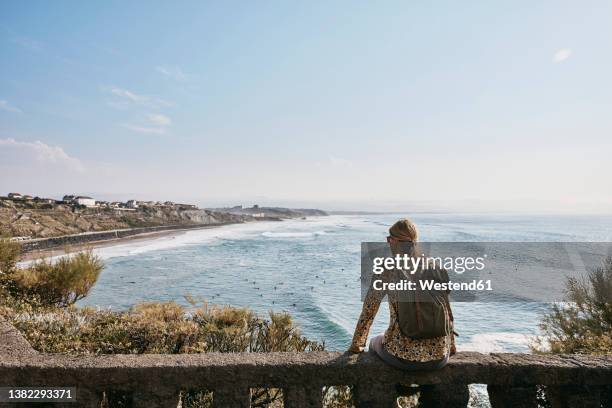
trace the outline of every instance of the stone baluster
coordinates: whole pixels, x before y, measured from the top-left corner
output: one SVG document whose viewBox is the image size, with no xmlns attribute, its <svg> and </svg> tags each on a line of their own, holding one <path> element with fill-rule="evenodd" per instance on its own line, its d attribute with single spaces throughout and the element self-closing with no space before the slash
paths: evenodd
<svg viewBox="0 0 612 408">
<path fill-rule="evenodd" d="M 437 385 L 422 385 L 419 400 L 419 406 L 426 408 L 466 408 L 469 400 L 469 390 L 467 384 L 439 384 Z"/>
<path fill-rule="evenodd" d="M 132 396 L 132 408 L 147 408 L 151 407 L 170 408 L 177 408 L 180 400 L 180 396 L 178 391 L 162 390 L 159 389 L 151 390 L 142 389 L 134 392 Z"/>
<path fill-rule="evenodd" d="M 213 408 L 249 408 L 251 404 L 251 400 L 250 387 L 246 386 L 237 386 L 234 384 L 228 384 L 226 388 L 221 388 L 213 391 Z"/>
<path fill-rule="evenodd" d="M 493 385 L 488 385 L 487 388 L 489 398 L 492 408 L 531 408 L 537 406 L 536 398 L 537 394 L 536 386 L 516 387 L 499 386 Z"/>
<path fill-rule="evenodd" d="M 301 386 L 291 386 L 284 389 L 284 408 L 321 408 L 323 401 L 322 388 L 317 386 L 311 386 L 307 387 Z"/>
<path fill-rule="evenodd" d="M 552 387 L 548 386 L 546 390 L 546 396 L 552 407 L 553 408 L 600 408 L 603 401 L 604 407 L 611 406 L 606 404 L 605 399 L 609 399 L 605 387 L 589 386 L 572 386 Z"/>
<path fill-rule="evenodd" d="M 353 390 L 356 407 L 359 408 L 393 408 L 397 407 L 397 403 L 398 393 L 396 388 L 396 384 L 383 384 L 377 383 L 373 378 L 372 382 L 366 382 L 359 384 Z"/>
</svg>

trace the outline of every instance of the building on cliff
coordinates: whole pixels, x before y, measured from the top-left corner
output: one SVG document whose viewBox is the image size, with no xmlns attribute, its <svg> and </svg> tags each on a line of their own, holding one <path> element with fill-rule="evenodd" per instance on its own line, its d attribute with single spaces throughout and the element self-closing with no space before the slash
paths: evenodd
<svg viewBox="0 0 612 408">
<path fill-rule="evenodd" d="M 96 202 L 93 198 L 86 196 L 78 196 L 74 198 L 74 202 L 79 205 L 82 205 L 88 207 L 94 207 L 96 206 Z"/>
</svg>

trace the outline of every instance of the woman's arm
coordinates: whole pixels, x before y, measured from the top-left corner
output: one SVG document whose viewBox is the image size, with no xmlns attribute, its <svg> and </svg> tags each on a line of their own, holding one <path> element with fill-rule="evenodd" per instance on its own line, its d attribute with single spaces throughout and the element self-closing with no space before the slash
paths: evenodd
<svg viewBox="0 0 612 408">
<path fill-rule="evenodd" d="M 356 326 L 351 345 L 348 351 L 356 353 L 364 351 L 369 331 L 379 308 L 381 302 L 385 295 L 385 291 L 376 290 L 370 285 L 363 304 L 361 313 Z M 385 271 L 381 277 L 386 282 L 388 278 L 388 272 Z"/>
</svg>

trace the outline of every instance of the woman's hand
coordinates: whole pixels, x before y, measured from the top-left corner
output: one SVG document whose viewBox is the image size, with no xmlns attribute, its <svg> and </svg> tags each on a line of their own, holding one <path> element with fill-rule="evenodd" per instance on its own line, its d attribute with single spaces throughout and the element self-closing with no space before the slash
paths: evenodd
<svg viewBox="0 0 612 408">
<path fill-rule="evenodd" d="M 353 353 L 360 353 L 364 351 L 364 347 L 359 346 L 354 344 L 353 344 L 349 347 L 348 352 Z"/>
</svg>

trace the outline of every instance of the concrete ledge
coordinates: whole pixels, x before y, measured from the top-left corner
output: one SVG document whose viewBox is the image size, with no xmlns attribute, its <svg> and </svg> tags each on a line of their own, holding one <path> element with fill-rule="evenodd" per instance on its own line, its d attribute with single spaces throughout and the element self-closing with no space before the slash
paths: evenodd
<svg viewBox="0 0 612 408">
<path fill-rule="evenodd" d="M 146 383 L 151 387 L 172 384 L 178 387 L 217 388 L 225 386 L 229 383 L 242 383 L 251 386 L 276 386 L 283 387 L 297 384 L 315 386 L 358 383 L 370 378 L 376 378 L 376 382 L 428 384 L 455 383 L 463 384 L 478 383 L 507 386 L 524 386 L 542 384 L 554 386 L 579 385 L 612 385 L 612 356 L 555 355 L 545 356 L 526 354 L 501 354 L 459 353 L 453 357 L 447 367 L 433 372 L 405 372 L 394 369 L 385 364 L 376 356 L 369 353 L 354 355 L 326 352 L 305 353 L 218 353 L 171 355 L 127 355 L 75 356 L 25 353 L 0 356 L 0 382 L 4 385 L 61 385 L 79 383 L 95 384 L 103 388 L 131 389 Z"/>
<path fill-rule="evenodd" d="M 445 369 L 429 372 L 407 372 L 393 369 L 371 353 L 354 354 L 326 352 L 294 353 L 221 353 L 158 355 L 69 355 L 37 353 L 13 326 L 0 320 L 0 386 L 77 387 L 77 406 L 97 408 L 110 390 L 128 396 L 133 407 L 180 407 L 180 390 L 213 390 L 213 407 L 250 408 L 250 387 L 279 387 L 285 391 L 284 402 L 287 407 L 321 408 L 323 386 L 351 384 L 357 408 L 396 407 L 397 384 L 418 384 L 421 393 L 420 402 L 425 408 L 466 407 L 469 396 L 466 384 L 487 384 L 493 407 L 535 406 L 536 385 L 545 385 L 554 407 L 598 407 L 612 404 L 612 356 L 514 354 L 510 353 L 488 354 L 465 352 L 453 356 Z"/>
</svg>

